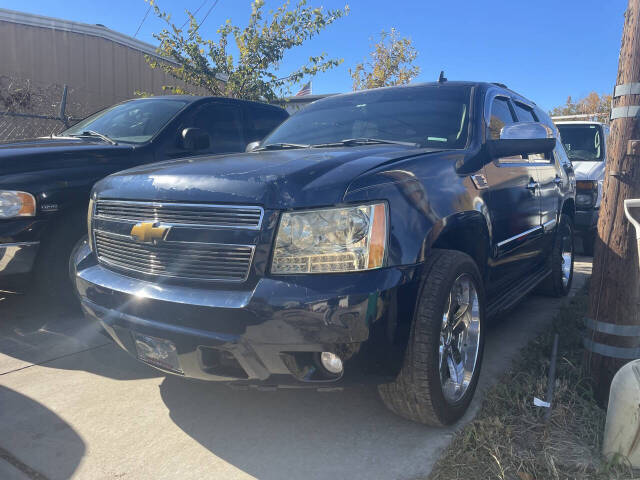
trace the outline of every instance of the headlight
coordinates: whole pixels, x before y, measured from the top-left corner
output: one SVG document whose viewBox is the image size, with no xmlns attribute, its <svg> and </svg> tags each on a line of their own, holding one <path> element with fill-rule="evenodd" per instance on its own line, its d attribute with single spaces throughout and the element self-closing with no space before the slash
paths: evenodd
<svg viewBox="0 0 640 480">
<path fill-rule="evenodd" d="M 369 270 L 383 266 L 385 254 L 387 233 L 387 215 L 385 202 L 370 205 L 292 212 L 286 212 L 282 216 L 275 244 L 271 273 L 277 274 L 327 273 Z"/>
<path fill-rule="evenodd" d="M 598 196 L 598 182 L 591 180 L 581 180 L 576 182 L 577 195 L 576 196 L 576 207 L 588 208 L 592 207 L 596 204 Z"/>
<path fill-rule="evenodd" d="M 35 216 L 36 210 L 36 201 L 34 196 L 27 192 L 15 191 L 6 191 L 0 190 L 0 217 L 5 219 L 9 218 Z"/>
</svg>

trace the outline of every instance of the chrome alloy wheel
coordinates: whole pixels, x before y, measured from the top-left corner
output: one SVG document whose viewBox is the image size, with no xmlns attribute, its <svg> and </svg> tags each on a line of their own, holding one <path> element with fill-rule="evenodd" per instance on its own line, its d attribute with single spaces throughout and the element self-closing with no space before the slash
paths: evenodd
<svg viewBox="0 0 640 480">
<path fill-rule="evenodd" d="M 561 253 L 562 262 L 561 266 L 562 270 L 562 278 L 563 286 L 566 288 L 569 283 L 571 276 L 572 272 L 573 258 L 573 244 L 570 231 L 568 232 L 564 231 L 562 238 L 562 255 Z"/>
<path fill-rule="evenodd" d="M 467 274 L 462 274 L 454 282 L 444 309 L 440 334 L 439 357 L 439 368 L 442 391 L 447 402 L 454 403 L 460 400 L 467 390 L 475 372 L 479 349 L 481 328 L 480 319 L 480 308 L 476 289 L 472 277 Z"/>
</svg>

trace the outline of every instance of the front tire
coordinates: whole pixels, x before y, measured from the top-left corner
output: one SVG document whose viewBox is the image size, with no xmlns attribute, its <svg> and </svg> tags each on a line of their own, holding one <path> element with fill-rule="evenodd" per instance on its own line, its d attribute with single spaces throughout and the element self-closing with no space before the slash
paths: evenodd
<svg viewBox="0 0 640 480">
<path fill-rule="evenodd" d="M 592 230 L 582 235 L 582 239 L 583 251 L 584 255 L 589 256 L 593 256 L 594 252 L 595 240 L 597 235 L 597 231 Z"/>
<path fill-rule="evenodd" d="M 69 275 L 69 261 L 72 251 L 78 242 L 86 233 L 86 216 L 78 210 L 62 217 L 55 227 L 50 231 L 41 245 L 34 273 L 36 287 L 41 296 L 47 300 L 71 307 L 76 307 L 78 302 Z"/>
<path fill-rule="evenodd" d="M 477 385 L 484 347 L 484 293 L 478 268 L 473 259 L 464 253 L 448 250 L 433 250 L 426 266 L 426 276 L 421 286 L 402 369 L 394 382 L 379 386 L 379 393 L 386 406 L 395 413 L 410 420 L 434 426 L 442 426 L 450 424 L 462 417 L 470 403 Z"/>
</svg>

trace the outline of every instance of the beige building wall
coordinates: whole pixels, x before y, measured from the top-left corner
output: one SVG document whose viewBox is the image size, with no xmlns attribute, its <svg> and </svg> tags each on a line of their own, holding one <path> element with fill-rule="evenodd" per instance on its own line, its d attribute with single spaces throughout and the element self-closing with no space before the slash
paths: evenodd
<svg viewBox="0 0 640 480">
<path fill-rule="evenodd" d="M 162 85 L 175 85 L 176 81 L 160 69 L 149 68 L 144 56 L 156 54 L 154 46 L 98 25 L 91 25 L 0 9 L 0 101 L 0 111 L 11 109 L 22 112 L 49 115 L 58 113 L 63 84 L 68 86 L 67 114 L 78 118 L 115 103 L 134 97 L 136 91 L 163 94 Z M 4 99 L 11 98 L 21 91 L 30 93 L 30 101 L 17 106 Z"/>
</svg>

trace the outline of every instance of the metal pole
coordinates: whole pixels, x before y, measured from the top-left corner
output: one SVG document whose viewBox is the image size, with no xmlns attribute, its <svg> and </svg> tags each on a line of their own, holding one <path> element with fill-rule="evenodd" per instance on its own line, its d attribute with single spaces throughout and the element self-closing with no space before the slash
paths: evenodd
<svg viewBox="0 0 640 480">
<path fill-rule="evenodd" d="M 66 127 L 68 127 L 68 123 L 66 115 L 66 108 L 67 98 L 68 86 L 65 84 L 63 88 L 62 98 L 61 101 L 59 115 L 60 120 L 63 122 Z"/>
<path fill-rule="evenodd" d="M 550 363 L 548 378 L 546 401 L 549 405 L 545 413 L 544 418 L 546 423 L 550 418 L 551 414 L 555 382 L 556 371 L 557 355 L 558 345 L 559 339 L 559 335 L 556 333 L 554 337 L 554 341 L 552 351 Z"/>
</svg>

